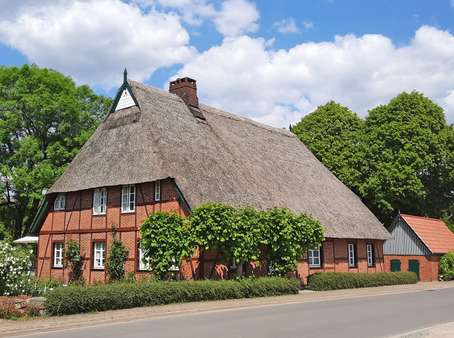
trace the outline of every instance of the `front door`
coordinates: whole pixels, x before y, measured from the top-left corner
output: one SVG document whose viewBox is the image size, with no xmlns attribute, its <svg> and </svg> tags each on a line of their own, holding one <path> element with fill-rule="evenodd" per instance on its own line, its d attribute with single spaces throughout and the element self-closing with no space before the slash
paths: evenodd
<svg viewBox="0 0 454 338">
<path fill-rule="evenodd" d="M 419 275 L 419 261 L 417 260 L 409 260 L 409 263 L 408 270 L 412 272 L 415 272 L 419 281 L 420 276 Z"/>
</svg>

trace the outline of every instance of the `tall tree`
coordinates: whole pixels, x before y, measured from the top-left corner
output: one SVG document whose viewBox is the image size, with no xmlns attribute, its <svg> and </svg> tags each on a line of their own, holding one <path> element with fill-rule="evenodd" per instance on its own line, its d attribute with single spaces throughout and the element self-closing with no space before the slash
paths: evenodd
<svg viewBox="0 0 454 338">
<path fill-rule="evenodd" d="M 454 189 L 452 177 L 453 166 L 452 155 L 452 141 L 449 130 L 445 120 L 443 109 L 419 92 L 401 93 L 386 105 L 379 106 L 371 110 L 366 120 L 365 129 L 366 140 L 364 144 L 364 154 L 367 161 L 367 167 L 361 168 L 364 175 L 360 190 L 363 197 L 369 205 L 383 221 L 388 222 L 393 214 L 399 209 L 403 211 L 423 215 L 440 217 L 443 211 L 447 209 L 453 197 Z"/>
<path fill-rule="evenodd" d="M 0 221 L 12 228 L 14 237 L 19 237 L 28 231 L 31 220 L 37 209 L 43 189 L 50 186 L 76 154 L 95 129 L 111 103 L 111 99 L 97 95 L 87 86 L 76 86 L 72 79 L 52 70 L 25 65 L 21 67 L 0 67 L 0 181 L 2 194 L 1 200 Z"/>
<path fill-rule="evenodd" d="M 292 132 L 313 152 L 315 156 L 345 184 L 356 191 L 358 187 L 359 179 L 358 162 L 360 158 L 358 143 L 360 142 L 364 123 L 356 114 L 347 108 L 335 102 L 332 101 L 324 105 L 320 106 L 313 112 L 306 116 L 292 128 Z"/>
</svg>

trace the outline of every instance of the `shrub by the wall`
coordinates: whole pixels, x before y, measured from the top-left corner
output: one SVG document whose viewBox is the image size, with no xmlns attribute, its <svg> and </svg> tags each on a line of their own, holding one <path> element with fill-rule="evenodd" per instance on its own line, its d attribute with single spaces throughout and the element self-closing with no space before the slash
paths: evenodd
<svg viewBox="0 0 454 338">
<path fill-rule="evenodd" d="M 83 286 L 72 285 L 55 289 L 46 295 L 45 309 L 49 315 L 60 315 L 100 311 L 183 302 L 245 298 L 282 295 L 298 293 L 299 288 L 299 280 L 273 277 L 266 278 L 214 281 L 146 281 L 135 283 L 118 283 Z"/>
<path fill-rule="evenodd" d="M 412 284 L 417 283 L 417 275 L 413 272 L 389 272 L 367 273 L 329 272 L 323 272 L 319 273 L 313 274 L 308 277 L 307 288 L 318 291 L 325 290 L 329 290 L 353 288 L 372 287 L 391 285 L 408 284 Z"/>
<path fill-rule="evenodd" d="M 440 279 L 447 281 L 448 280 L 453 280 L 454 278 L 454 252 L 449 252 L 441 257 L 439 265 L 440 265 Z"/>
</svg>

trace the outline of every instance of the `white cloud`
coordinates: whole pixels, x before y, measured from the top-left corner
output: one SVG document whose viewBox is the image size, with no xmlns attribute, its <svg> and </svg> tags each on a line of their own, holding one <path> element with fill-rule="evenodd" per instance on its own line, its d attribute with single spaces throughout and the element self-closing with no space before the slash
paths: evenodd
<svg viewBox="0 0 454 338">
<path fill-rule="evenodd" d="M 136 6 L 116 0 L 86 0 L 44 2 L 27 1 L 21 7 L 15 6 L 13 15 L 6 18 L 0 16 L 0 41 L 17 49 L 31 61 L 41 66 L 51 67 L 72 76 L 78 81 L 101 85 L 108 88 L 117 86 L 121 78 L 121 70 L 127 66 L 130 76 L 138 80 L 145 80 L 158 68 L 185 62 L 197 52 L 189 44 L 189 35 L 181 25 L 178 16 L 152 11 L 145 13 Z"/>
<path fill-rule="evenodd" d="M 259 18 L 259 14 L 255 5 L 255 4 L 245 0 L 227 0 L 222 3 L 222 8 L 216 15 L 213 20 L 219 32 L 226 36 L 236 36 L 245 33 L 255 32 L 258 28 L 257 22 Z"/>
<path fill-rule="evenodd" d="M 189 62 L 178 72 L 178 76 L 186 75 L 197 79 L 202 100 L 208 103 L 275 126 L 287 126 L 327 101 L 334 100 L 348 106 L 363 116 L 367 114 L 368 109 L 384 103 L 401 92 L 419 90 L 445 107 L 449 122 L 454 122 L 454 40 L 454 35 L 433 27 L 424 26 L 417 30 L 412 41 L 404 46 L 397 46 L 388 38 L 382 35 L 365 35 L 358 37 L 353 35 L 337 36 L 333 42 L 308 42 L 297 45 L 290 49 L 273 50 L 267 47 L 264 39 L 243 36 L 235 38 L 226 38 L 220 46 L 212 47 Z"/>
<path fill-rule="evenodd" d="M 289 18 L 287 19 L 283 19 L 274 23 L 274 27 L 278 30 L 277 31 L 283 34 L 299 33 L 301 31 L 300 30 L 294 18 Z"/>
</svg>

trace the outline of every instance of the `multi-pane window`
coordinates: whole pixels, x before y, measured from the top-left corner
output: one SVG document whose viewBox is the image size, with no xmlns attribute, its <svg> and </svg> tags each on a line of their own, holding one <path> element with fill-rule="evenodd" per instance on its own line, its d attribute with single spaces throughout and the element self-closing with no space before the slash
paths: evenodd
<svg viewBox="0 0 454 338">
<path fill-rule="evenodd" d="M 374 249 L 373 244 L 369 244 L 371 243 L 367 244 L 366 245 L 367 257 L 367 261 L 368 267 L 370 267 L 374 266 Z"/>
<path fill-rule="evenodd" d="M 139 270 L 143 271 L 147 271 L 150 270 L 149 258 L 145 255 L 145 251 L 139 246 Z"/>
<path fill-rule="evenodd" d="M 98 188 L 100 189 L 95 189 L 93 195 L 93 214 L 97 214 L 97 215 L 106 213 L 107 195 L 107 189 L 105 188 Z"/>
<path fill-rule="evenodd" d="M 122 187 L 122 201 L 121 206 L 122 212 L 133 212 L 135 209 L 135 186 L 133 185 L 127 185 Z"/>
<path fill-rule="evenodd" d="M 161 199 L 161 183 L 159 180 L 155 182 L 154 187 L 154 191 L 155 201 L 160 201 Z"/>
<path fill-rule="evenodd" d="M 93 268 L 96 269 L 104 269 L 105 261 L 105 242 L 94 242 L 93 247 Z"/>
<path fill-rule="evenodd" d="M 63 256 L 64 244 L 62 243 L 54 243 L 53 262 L 53 267 L 56 268 L 62 268 L 63 266 Z"/>
<path fill-rule="evenodd" d="M 65 194 L 58 194 L 54 202 L 54 210 L 65 210 Z"/>
<path fill-rule="evenodd" d="M 355 267 L 356 265 L 356 260 L 355 245 L 352 243 L 348 243 L 348 266 L 351 267 Z"/>
<path fill-rule="evenodd" d="M 309 249 L 308 252 L 308 258 L 309 266 L 312 267 L 321 267 L 321 256 L 320 249 L 318 248 L 316 249 Z"/>
</svg>

